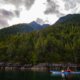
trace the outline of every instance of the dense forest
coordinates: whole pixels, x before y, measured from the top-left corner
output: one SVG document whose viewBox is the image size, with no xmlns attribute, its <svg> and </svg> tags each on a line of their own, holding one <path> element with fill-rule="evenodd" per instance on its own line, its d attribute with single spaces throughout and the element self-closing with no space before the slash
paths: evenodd
<svg viewBox="0 0 80 80">
<path fill-rule="evenodd" d="M 0 36 L 0 62 L 18 63 L 23 64 L 30 64 L 43 63 L 47 63 L 45 62 L 50 63 L 80 63 L 80 25 L 79 21 L 80 17 L 76 17 L 78 16 L 76 15 L 75 14 L 76 18 L 69 18 L 72 19 L 68 21 L 68 19 L 64 22 L 61 21 L 60 23 L 60 20 L 58 24 L 58 22 L 54 25 L 48 27 L 42 30 L 38 31 L 34 31 L 27 33 L 29 32 L 21 33 L 17 33 L 13 35 L 13 34 L 6 37 L 5 38 L 1 37 L 5 35 L 6 36 L 5 29 L 4 31 L 2 35 L 2 36 Z M 8 31 L 9 33 L 9 30 Z"/>
</svg>

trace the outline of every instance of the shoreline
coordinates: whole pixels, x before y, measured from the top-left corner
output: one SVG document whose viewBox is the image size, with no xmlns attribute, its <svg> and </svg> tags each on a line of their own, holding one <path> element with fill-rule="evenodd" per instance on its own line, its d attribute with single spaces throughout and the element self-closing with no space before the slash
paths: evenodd
<svg viewBox="0 0 80 80">
<path fill-rule="evenodd" d="M 33 65 L 31 64 L 23 64 L 25 65 L 17 64 L 13 64 L 10 63 L 6 64 L 0 64 L 0 70 L 6 70 L 4 71 L 13 70 L 19 70 L 24 71 L 25 69 L 25 71 L 29 70 L 34 71 L 46 71 L 54 69 L 56 70 L 60 70 L 61 68 L 65 68 L 69 66 L 70 67 L 75 69 L 75 68 L 79 67 L 80 69 L 80 64 L 57 64 L 45 63 L 41 63 Z"/>
</svg>

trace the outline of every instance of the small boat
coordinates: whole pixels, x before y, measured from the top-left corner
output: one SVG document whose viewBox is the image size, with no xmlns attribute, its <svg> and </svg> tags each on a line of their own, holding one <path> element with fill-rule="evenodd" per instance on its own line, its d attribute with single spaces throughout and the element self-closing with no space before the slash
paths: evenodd
<svg viewBox="0 0 80 80">
<path fill-rule="evenodd" d="M 55 75 L 59 75 L 63 74 L 66 75 L 70 73 L 71 72 L 67 72 L 55 71 L 50 71 L 51 73 Z"/>
<path fill-rule="evenodd" d="M 63 75 L 75 74 L 80 74 L 80 72 L 71 72 L 63 71 L 65 72 L 59 71 L 49 71 L 53 74 L 56 75 L 60 75 L 65 74 Z"/>
</svg>

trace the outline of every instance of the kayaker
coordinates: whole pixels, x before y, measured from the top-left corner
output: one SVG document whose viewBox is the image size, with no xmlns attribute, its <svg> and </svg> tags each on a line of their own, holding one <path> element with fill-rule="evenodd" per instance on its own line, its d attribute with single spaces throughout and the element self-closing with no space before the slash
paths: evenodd
<svg viewBox="0 0 80 80">
<path fill-rule="evenodd" d="M 72 71 L 68 66 L 67 70 L 64 71 L 68 72 L 72 72 Z"/>
</svg>

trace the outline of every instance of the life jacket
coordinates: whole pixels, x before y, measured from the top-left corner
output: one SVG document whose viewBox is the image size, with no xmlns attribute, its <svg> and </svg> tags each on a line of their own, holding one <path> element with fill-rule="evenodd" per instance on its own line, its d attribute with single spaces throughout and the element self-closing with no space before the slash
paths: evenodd
<svg viewBox="0 0 80 80">
<path fill-rule="evenodd" d="M 72 72 L 72 70 L 68 69 L 64 71 L 68 72 Z"/>
</svg>

